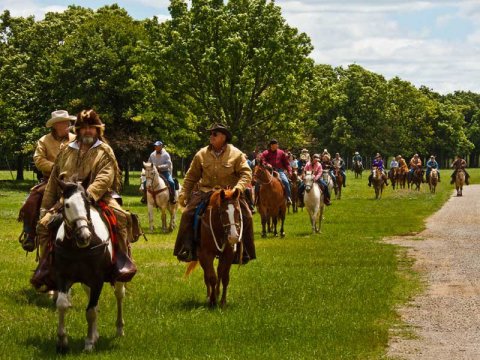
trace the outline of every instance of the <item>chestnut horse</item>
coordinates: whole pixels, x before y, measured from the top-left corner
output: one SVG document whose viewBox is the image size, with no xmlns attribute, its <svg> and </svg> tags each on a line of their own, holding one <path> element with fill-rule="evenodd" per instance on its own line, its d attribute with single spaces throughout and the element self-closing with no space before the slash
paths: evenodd
<svg viewBox="0 0 480 360">
<path fill-rule="evenodd" d="M 457 196 L 462 196 L 463 194 L 463 186 L 465 183 L 465 171 L 462 169 L 460 169 L 456 171 L 455 185 L 457 193 Z"/>
<path fill-rule="evenodd" d="M 270 220 L 272 220 L 273 226 L 273 232 L 274 236 L 278 236 L 277 229 L 277 223 L 279 219 L 281 221 L 280 236 L 285 237 L 284 225 L 286 210 L 286 201 L 284 193 L 284 189 L 280 179 L 278 173 L 274 172 L 274 176 L 270 171 L 272 168 L 260 162 L 255 168 L 254 175 L 259 183 L 260 184 L 259 197 L 257 204 L 258 211 L 261 216 L 262 228 L 262 237 L 267 237 L 266 227 L 268 223 L 268 231 L 270 232 Z"/>
<path fill-rule="evenodd" d="M 396 177 L 397 188 L 400 188 L 405 189 L 407 180 L 408 171 L 409 170 L 404 167 L 398 167 L 396 170 L 395 179 Z"/>
<path fill-rule="evenodd" d="M 392 189 L 395 189 L 397 180 L 396 177 L 397 172 L 398 168 L 391 168 L 388 173 L 388 177 L 391 182 L 392 186 Z"/>
<path fill-rule="evenodd" d="M 429 186 L 431 194 L 436 192 L 436 187 L 438 183 L 438 170 L 436 169 L 432 169 L 429 175 Z"/>
<path fill-rule="evenodd" d="M 200 244 L 198 252 L 198 261 L 190 262 L 187 268 L 186 276 L 191 273 L 199 261 L 204 273 L 204 279 L 207 290 L 207 296 L 210 306 L 216 306 L 220 290 L 220 281 L 223 286 L 222 296 L 220 302 L 221 307 L 226 306 L 226 299 L 227 289 L 229 282 L 229 273 L 236 251 L 242 254 L 243 246 L 241 241 L 243 230 L 243 223 L 241 210 L 239 201 L 240 191 L 237 189 L 233 190 L 218 190 L 211 195 L 209 202 L 201 221 L 200 236 Z M 214 258 L 219 257 L 217 272 L 215 272 L 214 265 Z"/>
</svg>

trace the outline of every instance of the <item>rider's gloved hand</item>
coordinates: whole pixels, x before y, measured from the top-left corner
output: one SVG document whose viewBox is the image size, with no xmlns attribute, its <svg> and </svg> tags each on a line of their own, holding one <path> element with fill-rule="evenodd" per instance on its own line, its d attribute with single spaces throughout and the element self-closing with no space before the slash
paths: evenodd
<svg viewBox="0 0 480 360">
<path fill-rule="evenodd" d="M 185 194 L 184 193 L 180 193 L 178 197 L 178 204 L 182 207 L 186 207 L 186 206 L 188 202 L 188 201 Z"/>
<path fill-rule="evenodd" d="M 52 213 L 45 209 L 41 209 L 40 212 L 40 217 L 39 224 L 40 224 L 45 227 L 47 227 L 52 217 Z"/>
</svg>

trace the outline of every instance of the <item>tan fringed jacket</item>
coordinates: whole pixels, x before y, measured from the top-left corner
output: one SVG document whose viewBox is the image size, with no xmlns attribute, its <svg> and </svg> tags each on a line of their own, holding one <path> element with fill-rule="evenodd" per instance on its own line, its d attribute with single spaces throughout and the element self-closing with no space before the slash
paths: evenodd
<svg viewBox="0 0 480 360">
<path fill-rule="evenodd" d="M 223 153 L 218 158 L 215 154 L 211 146 L 204 147 L 197 152 L 186 174 L 180 196 L 184 197 L 188 200 L 195 185 L 198 183 L 198 189 L 203 192 L 208 192 L 213 190 L 217 187 L 225 188 L 229 187 L 233 189 L 235 187 L 243 192 L 245 188 L 252 181 L 252 172 L 243 153 L 231 144 L 227 144 Z"/>
<path fill-rule="evenodd" d="M 53 167 L 55 161 L 61 149 L 69 143 L 74 140 L 76 136 L 70 132 L 68 135 L 69 136 L 62 139 L 57 139 L 52 133 L 48 133 L 50 134 L 45 135 L 38 140 L 36 149 L 33 157 L 35 165 L 42 173 L 45 179 L 49 177 Z"/>
<path fill-rule="evenodd" d="M 118 192 L 120 189 L 120 173 L 114 153 L 111 147 L 107 144 L 101 141 L 97 141 L 90 149 L 81 155 L 78 143 L 76 141 L 71 143 L 60 152 L 55 162 L 43 199 L 41 207 L 49 210 L 61 197 L 61 190 L 55 178 L 58 178 L 60 174 L 65 173 L 64 180 L 70 180 L 72 176 L 76 176 L 78 181 L 83 181 L 87 178 L 89 184 L 86 190 L 89 195 L 96 201 L 103 198 L 109 197 L 112 191 Z"/>
</svg>

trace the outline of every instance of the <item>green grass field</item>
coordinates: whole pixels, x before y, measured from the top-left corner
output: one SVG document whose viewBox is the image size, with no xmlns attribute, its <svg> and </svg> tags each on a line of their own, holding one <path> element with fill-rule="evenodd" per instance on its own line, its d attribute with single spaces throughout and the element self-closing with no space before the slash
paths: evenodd
<svg viewBox="0 0 480 360">
<path fill-rule="evenodd" d="M 355 180 L 350 172 L 343 198 L 327 208 L 321 235 L 311 235 L 307 211 L 287 215 L 286 238 L 260 238 L 261 227 L 258 215 L 254 215 L 257 259 L 244 266 L 232 268 L 227 307 L 223 310 L 207 308 L 202 270 L 198 268 L 190 278 L 184 279 L 185 264 L 178 262 L 172 254 L 176 234 L 163 234 L 158 231 L 148 235 L 148 242 L 141 240 L 133 245 L 133 252 L 139 271 L 128 287 L 125 305 L 125 338 L 115 338 L 115 302 L 112 289 L 106 285 L 100 301 L 99 326 L 100 337 L 94 355 L 98 359 L 383 359 L 390 329 L 399 323 L 395 308 L 419 291 L 420 283 L 410 269 L 411 261 L 400 248 L 380 242 L 384 236 L 409 234 L 423 230 L 425 218 L 439 209 L 452 193 L 453 186 L 447 184 L 449 171 L 442 171 L 442 180 L 435 196 L 429 193 L 426 186 L 419 192 L 387 188 L 381 201 L 374 200 L 374 190 L 366 186 L 367 178 Z M 12 181 L 9 172 L 0 173 L 0 358 L 11 359 L 54 358 L 55 352 L 57 314 L 52 302 L 44 295 L 35 293 L 29 285 L 29 279 L 36 265 L 34 254 L 25 255 L 17 241 L 22 225 L 15 220 L 19 209 L 33 180 L 19 183 Z M 86 297 L 79 285 L 73 287 L 73 306 L 66 315 L 71 349 L 66 358 L 85 357 L 82 351 L 86 328 L 85 313 Z M 144 228 L 148 228 L 147 208 L 139 202 L 137 183 L 126 189 L 125 207 L 139 214 Z M 480 170 L 470 170 L 473 181 L 479 182 Z M 138 183 L 137 173 L 130 178 Z M 155 218 L 158 226 L 160 219 L 158 212 Z"/>
</svg>

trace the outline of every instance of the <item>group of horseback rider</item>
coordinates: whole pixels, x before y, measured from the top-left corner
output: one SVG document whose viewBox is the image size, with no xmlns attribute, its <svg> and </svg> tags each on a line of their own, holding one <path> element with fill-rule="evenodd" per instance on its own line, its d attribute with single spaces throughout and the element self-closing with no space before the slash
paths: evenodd
<svg viewBox="0 0 480 360">
<path fill-rule="evenodd" d="M 395 171 L 398 169 L 402 169 L 407 174 L 409 183 L 412 180 L 415 170 L 422 168 L 422 161 L 418 154 L 414 154 L 407 166 L 407 164 L 404 158 L 400 155 L 396 156 L 390 163 L 390 167 L 391 171 Z M 456 174 L 458 170 L 463 170 L 465 173 L 465 183 L 469 186 L 469 173 L 465 170 L 466 166 L 466 161 L 458 154 L 451 166 L 454 170 L 451 176 L 451 183 L 452 185 L 455 181 Z M 386 185 L 388 186 L 387 175 L 385 171 L 383 160 L 381 155 L 377 153 L 372 163 L 372 169 L 375 167 L 382 171 L 382 176 Z M 434 155 L 431 155 L 429 159 L 426 163 L 426 182 L 428 183 L 432 169 L 439 170 L 439 165 Z M 371 186 L 372 178 L 373 174 L 370 174 L 369 179 L 368 186 Z M 438 172 L 438 182 L 440 182 L 440 172 Z"/>
</svg>

